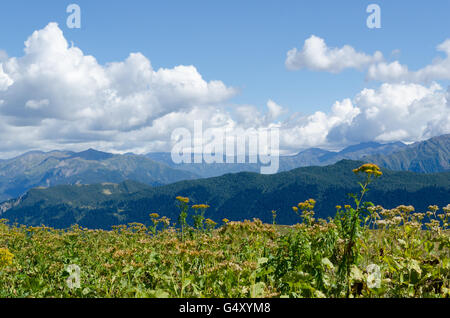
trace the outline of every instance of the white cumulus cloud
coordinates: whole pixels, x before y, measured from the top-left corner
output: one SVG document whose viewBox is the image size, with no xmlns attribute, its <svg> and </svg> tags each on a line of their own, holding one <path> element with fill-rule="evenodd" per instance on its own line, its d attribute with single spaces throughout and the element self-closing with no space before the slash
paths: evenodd
<svg viewBox="0 0 450 318">
<path fill-rule="evenodd" d="M 330 112 L 318 111 L 311 115 L 302 115 L 296 112 L 280 124 L 281 148 L 294 152 L 300 148 L 313 147 L 321 147 L 334 149 L 366 141 L 391 142 L 395 141 L 412 142 L 426 139 L 439 135 L 450 133 L 450 93 L 434 82 L 427 86 L 411 83 L 385 83 L 376 89 L 364 89 L 353 97 L 338 101 L 332 106 Z"/>
<path fill-rule="evenodd" d="M 344 123 L 337 125 L 331 129 L 327 137 L 330 142 L 351 143 L 374 140 L 382 142 L 388 142 L 400 140 L 407 142 L 421 140 L 450 132 L 450 126 L 447 121 L 450 117 L 450 108 L 448 102 L 448 94 L 436 82 L 428 86 L 411 83 L 392 84 L 384 83 L 377 89 L 364 89 L 355 97 L 353 102 L 359 108 L 359 114 L 353 118 L 351 122 Z"/>
<path fill-rule="evenodd" d="M 360 70 L 376 62 L 383 60 L 383 55 L 378 51 L 372 55 L 368 55 L 364 53 L 358 52 L 352 47 L 347 44 L 340 48 L 329 48 L 322 38 L 313 35 L 305 41 L 303 48 L 300 50 L 294 48 L 288 51 L 285 63 L 286 67 L 290 70 L 294 70 L 307 69 L 317 71 L 326 71 L 334 73 L 338 73 L 346 69 L 351 68 Z"/>
<path fill-rule="evenodd" d="M 87 55 L 78 47 L 70 46 L 56 23 L 50 23 L 45 28 L 35 31 L 25 42 L 24 56 L 10 57 L 3 53 L 0 64 L 0 152 L 3 158 L 33 149 L 47 150 L 60 149 L 83 150 L 91 147 L 106 151 L 134 152 L 171 151 L 171 134 L 176 128 L 184 127 L 193 132 L 194 121 L 202 119 L 204 129 L 231 130 L 240 134 L 272 127 L 279 127 L 281 152 L 294 152 L 306 147 L 320 147 L 333 148 L 370 140 L 387 141 L 415 141 L 450 132 L 450 93 L 434 82 L 426 84 L 402 83 L 385 83 L 374 89 L 365 89 L 355 96 L 336 101 L 328 111 L 318 111 L 312 114 L 290 113 L 273 99 L 269 99 L 264 110 L 252 105 L 232 104 L 230 100 L 238 91 L 218 80 L 206 81 L 193 65 L 185 65 L 155 69 L 148 58 L 139 52 L 132 53 L 124 60 L 100 65 L 94 56 Z M 352 47 L 329 48 L 322 39 L 313 36 L 307 40 L 302 51 L 292 51 L 286 63 L 294 69 L 303 68 L 336 72 L 349 68 L 363 69 L 383 62 L 381 54 L 377 52 L 372 56 L 357 52 Z M 410 74 L 401 64 L 386 66 L 393 79 Z M 439 48 L 449 51 L 448 43 L 444 42 Z M 439 66 L 445 60 L 433 62 Z"/>
<path fill-rule="evenodd" d="M 49 23 L 45 28 L 35 31 L 25 42 L 24 57 L 8 57 L 4 54 L 0 67 L 0 98 L 2 102 L 0 114 L 6 128 L 3 137 L 16 139 L 16 144 L 20 149 L 22 133 L 17 134 L 17 130 L 26 129 L 28 133 L 22 143 L 31 147 L 56 147 L 60 144 L 94 143 L 99 144 L 108 143 L 112 149 L 115 141 L 122 132 L 136 132 L 143 128 L 151 126 L 154 121 L 174 113 L 188 113 L 195 108 L 219 107 L 236 94 L 236 90 L 220 81 L 206 81 L 194 66 L 182 65 L 169 69 L 163 68 L 155 70 L 148 59 L 140 53 L 131 53 L 126 60 L 102 65 L 92 56 L 84 54 L 80 48 L 69 45 L 57 23 Z"/>
<path fill-rule="evenodd" d="M 4 72 L 2 63 L 1 65 L 0 63 L 0 91 L 4 91 L 8 89 L 14 82 L 9 76 L 9 75 Z"/>
<path fill-rule="evenodd" d="M 49 105 L 49 101 L 48 99 L 45 99 L 41 100 L 30 100 L 26 102 L 25 107 L 31 108 L 34 109 L 38 109 L 42 107 L 48 106 Z"/>
<path fill-rule="evenodd" d="M 314 71 L 324 71 L 332 73 L 338 73 L 346 69 L 355 69 L 365 72 L 367 80 L 373 80 L 382 82 L 397 83 L 401 82 L 430 84 L 432 82 L 442 80 L 450 80 L 450 39 L 447 39 L 436 47 L 437 52 L 442 52 L 445 56 L 436 58 L 429 64 L 415 71 L 409 69 L 407 65 L 401 63 L 397 60 L 390 62 L 386 61 L 380 51 L 377 51 L 372 55 L 362 52 L 357 52 L 352 46 L 346 45 L 339 48 L 330 48 L 322 38 L 313 35 L 305 40 L 303 48 L 300 50 L 294 48 L 288 51 L 285 63 L 288 70 L 299 70 L 306 69 Z M 391 57 L 395 58 L 399 56 L 400 50 L 397 49 L 392 52 Z"/>
<path fill-rule="evenodd" d="M 396 61 L 389 63 L 383 62 L 371 65 L 368 70 L 367 77 L 370 80 L 374 80 L 392 82 L 399 82 L 404 81 L 404 82 L 427 83 L 439 80 L 450 80 L 450 39 L 447 39 L 436 47 L 437 51 L 442 52 L 447 56 L 444 58 L 437 58 L 430 64 L 416 71 L 409 70 L 407 65 L 403 65 Z"/>
</svg>

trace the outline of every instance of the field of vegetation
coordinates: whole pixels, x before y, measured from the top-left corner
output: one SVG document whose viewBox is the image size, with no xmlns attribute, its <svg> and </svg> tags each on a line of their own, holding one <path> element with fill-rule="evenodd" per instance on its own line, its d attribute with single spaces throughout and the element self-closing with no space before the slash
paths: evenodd
<svg viewBox="0 0 450 318">
<path fill-rule="evenodd" d="M 204 204 L 191 205 L 188 197 L 178 196 L 179 220 L 172 220 L 149 211 L 152 226 L 135 223 L 114 227 L 111 231 L 86 229 L 78 226 L 63 230 L 46 227 L 30 227 L 8 224 L 7 220 L 0 220 L 0 297 L 228 297 L 232 298 L 265 297 L 450 297 L 450 236 L 448 230 L 450 215 L 450 204 L 444 207 L 430 206 L 427 211 L 415 211 L 414 207 L 401 205 L 393 209 L 386 209 L 363 200 L 371 182 L 382 173 L 376 165 L 366 164 L 353 171 L 363 176 L 360 193 L 351 195 L 355 204 L 336 207 L 335 218 L 317 219 L 314 212 L 315 200 L 309 199 L 293 207 L 292 212 L 298 215 L 299 224 L 292 226 L 277 225 L 277 212 L 272 210 L 273 224 L 265 224 L 258 220 L 235 222 L 225 219 L 219 225 L 204 216 L 209 206 Z"/>
</svg>

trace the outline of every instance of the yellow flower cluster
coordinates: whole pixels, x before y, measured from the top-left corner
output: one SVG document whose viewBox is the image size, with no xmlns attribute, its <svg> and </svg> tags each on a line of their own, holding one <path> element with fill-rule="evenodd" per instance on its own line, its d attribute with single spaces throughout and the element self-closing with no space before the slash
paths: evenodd
<svg viewBox="0 0 450 318">
<path fill-rule="evenodd" d="M 298 204 L 298 208 L 302 210 L 310 210 L 314 209 L 314 208 L 316 201 L 314 199 L 311 199 L 307 200 Z M 296 210 L 295 210 L 293 211 L 298 211 Z"/>
<path fill-rule="evenodd" d="M 180 196 L 177 196 L 176 199 L 177 200 L 183 203 L 189 203 L 189 198 Z"/>
<path fill-rule="evenodd" d="M 218 224 L 212 220 L 208 218 L 208 219 L 205 220 L 205 222 L 208 226 L 213 227 L 214 227 Z"/>
<path fill-rule="evenodd" d="M 156 219 L 159 218 L 159 214 L 157 213 L 152 213 L 149 215 L 152 219 Z"/>
<path fill-rule="evenodd" d="M 198 205 L 193 205 L 192 208 L 196 210 L 199 209 L 206 209 L 210 207 L 209 205 L 205 204 L 196 204 Z"/>
<path fill-rule="evenodd" d="M 5 266 L 11 265 L 13 260 L 14 256 L 7 248 L 0 248 L 0 267 Z"/>
<path fill-rule="evenodd" d="M 363 164 L 363 165 L 356 169 L 353 169 L 353 172 L 356 174 L 360 172 L 363 172 L 368 174 L 369 175 L 381 176 L 382 174 L 381 170 L 380 169 L 376 164 L 368 163 L 367 164 Z"/>
<path fill-rule="evenodd" d="M 170 224 L 170 218 L 168 218 L 164 216 L 159 220 L 159 221 L 163 223 L 165 226 L 169 226 Z"/>
</svg>

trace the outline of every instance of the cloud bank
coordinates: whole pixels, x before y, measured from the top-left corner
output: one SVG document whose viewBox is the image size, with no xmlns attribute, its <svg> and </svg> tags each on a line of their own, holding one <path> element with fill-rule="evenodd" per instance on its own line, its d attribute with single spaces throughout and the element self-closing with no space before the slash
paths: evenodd
<svg viewBox="0 0 450 318">
<path fill-rule="evenodd" d="M 437 51 L 445 53 L 446 57 L 444 58 L 437 58 L 430 64 L 416 71 L 410 71 L 406 65 L 402 65 L 398 60 L 390 63 L 383 62 L 371 65 L 368 70 L 367 77 L 370 80 L 374 80 L 392 82 L 404 82 L 427 83 L 439 80 L 450 80 L 450 39 L 447 39 L 436 47 Z"/>
<path fill-rule="evenodd" d="M 206 81 L 193 65 L 181 65 L 170 68 L 154 69 L 149 59 L 140 53 L 131 53 L 125 60 L 101 65 L 93 56 L 87 55 L 78 47 L 70 46 L 56 23 L 49 23 L 45 28 L 36 31 L 25 41 L 24 56 L 11 58 L 4 51 L 0 51 L 0 157 L 9 157 L 33 149 L 46 150 L 61 149 L 82 150 L 92 147 L 103 151 L 145 153 L 151 151 L 171 151 L 171 133 L 177 128 L 184 127 L 193 131 L 194 120 L 203 120 L 204 129 L 210 128 L 240 132 L 276 127 L 280 129 L 280 146 L 282 152 L 295 152 L 308 146 L 333 148 L 370 140 L 385 142 L 400 140 L 415 141 L 450 132 L 450 93 L 434 81 L 427 83 L 395 82 L 396 78 L 412 76 L 403 66 L 386 64 L 386 68 L 398 68 L 397 73 L 388 70 L 383 73 L 382 66 L 384 62 L 381 53 L 377 52 L 372 55 L 358 52 L 351 47 L 329 48 L 322 39 L 313 36 L 305 42 L 303 50 L 291 50 L 286 61 L 288 68 L 327 71 L 335 73 L 351 68 L 370 71 L 372 66 L 381 68 L 373 78 L 382 78 L 385 72 L 394 80 L 382 84 L 376 89 L 365 89 L 356 95 L 334 103 L 328 113 L 319 111 L 312 114 L 291 113 L 271 98 L 263 110 L 253 105 L 235 105 L 231 101 L 238 91 L 219 80 Z M 443 78 L 448 59 L 437 60 L 419 75 L 414 75 L 421 79 L 433 80 L 437 77 Z M 450 42 L 445 42 L 439 48 L 449 53 Z"/>
<path fill-rule="evenodd" d="M 384 58 L 382 52 L 376 51 L 373 55 L 369 55 L 363 52 L 357 52 L 352 46 L 346 45 L 340 48 L 329 48 L 322 38 L 313 35 L 305 40 L 303 48 L 300 50 L 294 48 L 288 51 L 285 62 L 286 68 L 293 71 L 305 69 L 316 71 L 324 71 L 332 73 L 338 73 L 348 69 L 354 69 L 366 72 L 366 79 L 389 83 L 398 82 L 421 83 L 429 84 L 434 81 L 450 79 L 450 39 L 447 39 L 436 47 L 436 50 L 445 54 L 445 58 L 438 57 L 432 61 L 432 63 L 416 71 L 409 70 L 407 65 L 402 64 L 397 60 L 388 63 Z M 394 50 L 393 56 L 398 55 L 399 50 Z"/>
<path fill-rule="evenodd" d="M 346 69 L 352 68 L 360 70 L 370 65 L 383 60 L 383 56 L 381 52 L 377 51 L 372 56 L 356 51 L 353 47 L 346 45 L 340 48 L 329 48 L 322 38 L 313 35 L 306 40 L 303 47 L 300 51 L 296 48 L 294 48 L 287 52 L 287 57 L 285 63 L 286 67 L 290 70 L 296 70 L 307 69 L 315 71 L 327 71 L 333 73 L 338 73 Z"/>
</svg>

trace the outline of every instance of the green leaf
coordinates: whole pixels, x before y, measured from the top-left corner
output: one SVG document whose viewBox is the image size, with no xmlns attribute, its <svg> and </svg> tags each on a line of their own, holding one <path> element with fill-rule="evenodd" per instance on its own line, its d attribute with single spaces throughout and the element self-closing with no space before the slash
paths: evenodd
<svg viewBox="0 0 450 318">
<path fill-rule="evenodd" d="M 353 281 L 357 281 L 360 282 L 364 280 L 364 276 L 362 272 L 356 265 L 352 265 L 351 270 L 350 276 Z"/>
<path fill-rule="evenodd" d="M 257 262 L 258 266 L 259 266 L 268 262 L 268 258 L 264 257 L 260 257 L 262 258 L 259 258 Z"/>
<path fill-rule="evenodd" d="M 323 258 L 321 261 L 322 264 L 326 266 L 326 267 L 330 269 L 334 269 L 334 266 L 328 258 Z"/>
<path fill-rule="evenodd" d="M 410 271 L 414 271 L 418 273 L 419 275 L 419 277 L 422 273 L 422 270 L 420 266 L 420 265 L 417 260 L 409 260 L 408 264 L 408 268 Z"/>
<path fill-rule="evenodd" d="M 265 283 L 263 282 L 259 282 L 257 283 L 252 285 L 251 288 L 251 298 L 256 298 L 265 296 L 264 295 Z"/>
</svg>

